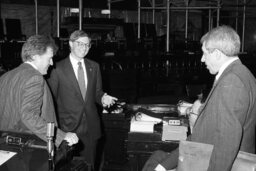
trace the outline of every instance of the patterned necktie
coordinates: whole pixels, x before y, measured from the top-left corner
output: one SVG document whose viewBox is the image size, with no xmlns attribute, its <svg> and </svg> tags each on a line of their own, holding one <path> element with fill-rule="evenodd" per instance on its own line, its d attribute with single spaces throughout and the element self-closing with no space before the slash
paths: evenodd
<svg viewBox="0 0 256 171">
<path fill-rule="evenodd" d="M 82 63 L 80 62 L 78 62 L 78 72 L 77 70 L 78 77 L 78 81 L 82 96 L 83 96 L 83 99 L 85 99 L 86 88 L 85 84 L 85 80 L 84 71 L 82 65 Z"/>
</svg>

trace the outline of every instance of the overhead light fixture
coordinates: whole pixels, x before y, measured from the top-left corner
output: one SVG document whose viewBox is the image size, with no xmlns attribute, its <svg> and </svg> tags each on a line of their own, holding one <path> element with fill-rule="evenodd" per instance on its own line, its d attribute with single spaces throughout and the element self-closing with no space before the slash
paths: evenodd
<svg viewBox="0 0 256 171">
<path fill-rule="evenodd" d="M 79 13 L 79 8 L 70 8 L 70 12 L 73 13 Z"/>
<path fill-rule="evenodd" d="M 102 11 L 101 9 L 101 14 L 109 15 L 111 12 L 109 9 L 103 9 Z"/>
</svg>

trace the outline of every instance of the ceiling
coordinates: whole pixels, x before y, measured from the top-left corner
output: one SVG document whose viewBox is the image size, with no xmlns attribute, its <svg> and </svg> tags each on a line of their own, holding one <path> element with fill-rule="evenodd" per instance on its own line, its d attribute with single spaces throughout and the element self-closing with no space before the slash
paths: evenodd
<svg viewBox="0 0 256 171">
<path fill-rule="evenodd" d="M 216 6 L 218 1 L 218 0 L 169 0 L 172 6 L 185 6 L 186 2 L 188 1 L 190 7 L 191 6 Z M 137 0 L 111 0 L 111 9 L 130 10 L 137 10 Z M 244 1 L 247 6 L 247 7 L 252 8 L 250 7 L 256 8 L 256 1 L 254 0 L 220 0 L 221 6 L 224 7 L 234 7 L 238 5 L 238 6 L 242 7 L 244 3 Z M 104 9 L 108 7 L 107 5 L 108 0 L 83 0 L 83 4 L 84 8 L 97 8 Z M 1 0 L 1 3 L 22 4 L 27 4 L 34 5 L 36 0 Z M 69 7 L 78 7 L 79 5 L 79 0 L 59 0 L 60 4 L 60 6 Z M 38 5 L 52 6 L 56 6 L 57 0 L 37 0 Z M 141 0 L 141 6 L 146 7 L 151 7 L 152 1 L 153 0 Z M 166 6 L 166 0 L 155 0 L 156 6 Z"/>
</svg>

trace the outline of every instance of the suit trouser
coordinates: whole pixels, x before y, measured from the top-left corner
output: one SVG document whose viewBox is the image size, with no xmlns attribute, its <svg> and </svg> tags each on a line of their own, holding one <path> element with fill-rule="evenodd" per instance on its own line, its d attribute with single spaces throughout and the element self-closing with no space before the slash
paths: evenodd
<svg viewBox="0 0 256 171">
<path fill-rule="evenodd" d="M 82 149 L 84 150 L 80 151 L 80 155 L 84 158 L 88 165 L 91 165 L 92 168 L 94 168 L 96 155 L 96 152 L 98 141 L 96 140 L 91 139 L 93 138 L 87 137 L 83 143 L 84 148 Z"/>
<path fill-rule="evenodd" d="M 98 139 L 93 139 L 91 135 L 88 132 L 86 117 L 83 117 L 79 126 L 77 130 L 78 138 L 79 136 L 79 141 L 77 145 L 76 146 L 76 151 L 75 155 L 81 156 L 86 162 L 89 165 L 93 168 L 94 168 L 96 155 L 96 151 L 98 142 Z"/>
</svg>

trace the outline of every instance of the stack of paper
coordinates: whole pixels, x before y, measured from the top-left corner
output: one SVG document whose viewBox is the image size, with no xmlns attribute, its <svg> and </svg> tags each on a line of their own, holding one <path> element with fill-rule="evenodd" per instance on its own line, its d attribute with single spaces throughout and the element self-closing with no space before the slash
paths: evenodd
<svg viewBox="0 0 256 171">
<path fill-rule="evenodd" d="M 154 125 L 162 121 L 162 119 L 152 117 L 147 115 L 143 113 L 138 112 L 133 118 L 132 116 L 130 127 L 130 132 L 142 132 L 153 133 L 154 131 Z"/>
<path fill-rule="evenodd" d="M 153 133 L 154 131 L 154 126 L 155 122 L 145 121 L 135 121 L 131 122 L 130 128 L 130 132 L 140 132 Z"/>
<path fill-rule="evenodd" d="M 15 155 L 16 154 L 18 153 L 15 152 L 8 151 L 2 150 L 0 150 L 0 166 Z"/>
<path fill-rule="evenodd" d="M 175 140 L 186 140 L 187 136 L 187 134 L 188 128 L 185 126 L 181 126 L 167 125 L 163 125 L 162 140 L 162 141 Z"/>
</svg>

